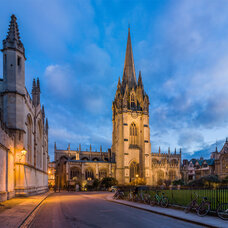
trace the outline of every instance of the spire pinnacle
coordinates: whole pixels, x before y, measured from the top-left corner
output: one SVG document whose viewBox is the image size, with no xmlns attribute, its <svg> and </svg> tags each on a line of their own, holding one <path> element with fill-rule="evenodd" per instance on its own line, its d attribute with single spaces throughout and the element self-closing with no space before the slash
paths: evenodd
<svg viewBox="0 0 228 228">
<path fill-rule="evenodd" d="M 117 89 L 121 88 L 121 85 L 120 78 L 119 76 L 117 88 L 119 88 Z"/>
<path fill-rule="evenodd" d="M 37 78 L 37 87 L 39 93 L 40 91 L 40 85 L 39 78 Z"/>
<path fill-rule="evenodd" d="M 19 30 L 18 28 L 17 19 L 15 15 L 13 14 L 11 17 L 11 19 L 10 24 L 8 29 L 8 33 L 5 40 L 3 40 L 3 50 L 7 48 L 14 48 L 18 50 L 24 55 L 24 47 L 21 41 L 20 36 Z"/>
<path fill-rule="evenodd" d="M 128 84 L 130 88 L 136 86 L 136 77 L 134 63 L 132 47 L 131 43 L 130 28 L 129 26 L 128 31 L 128 36 L 126 52 L 125 59 L 124 67 L 123 78 L 123 86 L 125 87 L 126 84 Z"/>
<path fill-rule="evenodd" d="M 141 75 L 141 71 L 139 71 L 138 84 L 138 86 L 143 87 L 142 79 Z"/>
</svg>

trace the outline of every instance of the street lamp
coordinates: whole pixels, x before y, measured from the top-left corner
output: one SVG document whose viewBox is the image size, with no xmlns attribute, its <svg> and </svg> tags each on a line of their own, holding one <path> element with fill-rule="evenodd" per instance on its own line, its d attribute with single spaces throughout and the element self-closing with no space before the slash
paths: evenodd
<svg viewBox="0 0 228 228">
<path fill-rule="evenodd" d="M 27 152 L 24 147 L 21 152 L 22 155 L 25 156 Z"/>
<path fill-rule="evenodd" d="M 136 174 L 136 178 L 140 177 L 138 176 L 140 175 Z"/>
<path fill-rule="evenodd" d="M 21 151 L 21 154 L 17 155 L 19 156 L 19 163 L 21 161 L 22 157 L 26 155 L 27 152 L 25 148 L 24 147 Z"/>
</svg>

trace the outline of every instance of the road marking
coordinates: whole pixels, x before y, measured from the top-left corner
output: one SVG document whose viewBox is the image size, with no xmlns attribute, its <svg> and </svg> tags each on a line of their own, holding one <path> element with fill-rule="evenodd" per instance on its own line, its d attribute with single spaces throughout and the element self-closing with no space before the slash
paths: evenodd
<svg viewBox="0 0 228 228">
<path fill-rule="evenodd" d="M 33 220 L 39 209 L 44 202 L 47 198 L 47 197 L 51 195 L 52 194 L 48 194 L 43 200 L 42 198 L 42 201 L 31 211 L 25 219 L 18 227 L 19 228 L 26 228 L 30 227 L 31 224 Z"/>
</svg>

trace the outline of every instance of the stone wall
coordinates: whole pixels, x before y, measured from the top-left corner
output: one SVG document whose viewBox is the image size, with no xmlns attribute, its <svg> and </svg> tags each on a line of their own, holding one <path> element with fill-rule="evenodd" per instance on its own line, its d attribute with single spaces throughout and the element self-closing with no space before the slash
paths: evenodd
<svg viewBox="0 0 228 228">
<path fill-rule="evenodd" d="M 13 197 L 14 195 L 14 140 L 5 127 L 0 120 L 0 202 L 8 199 Z"/>
</svg>

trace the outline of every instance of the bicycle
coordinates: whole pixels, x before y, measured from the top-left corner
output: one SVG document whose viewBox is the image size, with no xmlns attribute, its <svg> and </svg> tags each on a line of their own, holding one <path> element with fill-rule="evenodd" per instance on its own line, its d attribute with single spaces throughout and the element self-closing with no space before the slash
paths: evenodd
<svg viewBox="0 0 228 228">
<path fill-rule="evenodd" d="M 198 194 L 194 193 L 196 197 L 188 204 L 184 211 L 186 212 L 184 213 L 189 213 L 192 209 L 196 210 L 198 216 L 202 217 L 206 215 L 207 215 L 210 210 L 211 203 L 207 199 L 207 197 L 203 197 L 203 199 L 199 205 L 198 202 L 198 198 L 199 198 Z"/>
<path fill-rule="evenodd" d="M 120 190 L 117 190 L 113 197 L 113 199 L 124 199 L 124 192 Z"/>
<path fill-rule="evenodd" d="M 228 203 L 222 203 L 218 206 L 217 211 L 217 213 L 218 217 L 224 220 L 228 220 Z"/>
<path fill-rule="evenodd" d="M 157 205 L 155 204 L 162 206 L 160 207 L 164 207 L 164 208 L 168 206 L 168 198 L 164 196 L 164 194 L 163 192 L 161 196 L 158 195 L 158 191 L 156 191 L 156 193 L 152 199 L 151 198 L 150 205 L 152 206 Z"/>
</svg>

